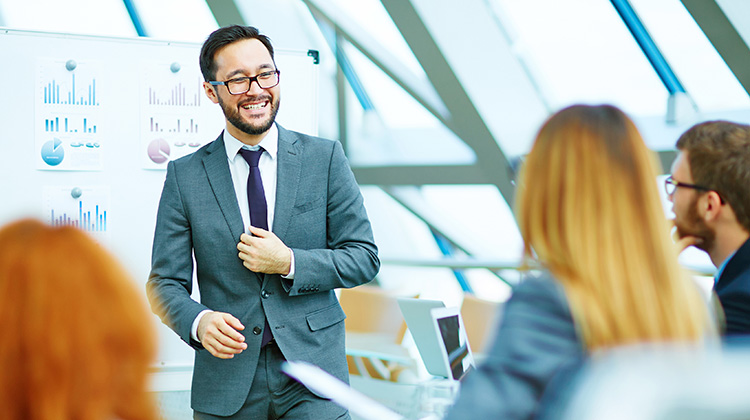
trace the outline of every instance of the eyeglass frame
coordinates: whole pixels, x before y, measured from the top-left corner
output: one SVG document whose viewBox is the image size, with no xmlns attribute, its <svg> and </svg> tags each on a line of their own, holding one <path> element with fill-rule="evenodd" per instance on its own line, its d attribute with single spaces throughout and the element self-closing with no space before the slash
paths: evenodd
<svg viewBox="0 0 750 420">
<path fill-rule="evenodd" d="M 276 86 L 280 83 L 280 70 L 276 69 L 275 70 L 263 72 L 255 76 L 251 77 L 242 77 L 231 79 L 224 81 L 208 81 L 208 83 L 214 86 L 225 85 L 230 95 L 241 95 L 247 93 L 252 87 L 252 83 L 256 82 L 260 88 L 265 90 L 270 89 Z M 245 80 L 249 80 L 248 89 L 243 92 L 235 93 L 231 91 L 229 87 L 229 83 L 236 83 Z M 261 86 L 259 79 L 261 77 L 270 75 L 271 74 L 276 74 L 276 83 L 271 86 L 266 86 L 268 87 Z"/>
<path fill-rule="evenodd" d="M 674 180 L 673 176 L 671 175 L 664 180 L 664 186 L 666 194 L 670 197 L 674 195 L 678 187 L 688 188 L 707 192 L 712 191 L 716 192 L 720 199 L 721 204 L 724 204 L 724 200 L 722 196 L 714 189 L 699 185 L 686 183 Z M 674 188 L 670 194 L 669 190 L 672 185 Z"/>
</svg>

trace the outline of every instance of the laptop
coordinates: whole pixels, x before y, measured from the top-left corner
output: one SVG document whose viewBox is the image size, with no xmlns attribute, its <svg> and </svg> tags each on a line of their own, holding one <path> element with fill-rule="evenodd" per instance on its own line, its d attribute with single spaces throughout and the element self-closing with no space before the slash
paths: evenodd
<svg viewBox="0 0 750 420">
<path fill-rule="evenodd" d="M 463 321 L 458 307 L 444 307 L 442 308 L 432 308 L 431 313 L 436 336 L 437 335 L 442 346 L 441 357 L 444 370 L 450 372 L 448 378 L 459 380 L 474 367 L 474 363 Z"/>
<path fill-rule="evenodd" d="M 309 363 L 300 361 L 287 361 L 282 363 L 281 370 L 301 383 L 311 390 L 345 408 L 355 415 L 364 420 L 406 420 L 403 416 L 356 390 L 352 388 L 347 384 L 318 367 Z"/>
<path fill-rule="evenodd" d="M 398 302 L 402 313 L 426 368 L 430 375 L 458 380 L 473 367 L 474 363 L 459 308 L 455 307 L 445 307 L 443 301 L 412 298 L 399 298 Z"/>
<path fill-rule="evenodd" d="M 449 377 L 449 372 L 445 367 L 441 349 L 443 346 L 436 332 L 431 312 L 435 308 L 445 308 L 444 302 L 438 300 L 434 300 L 400 297 L 398 301 L 399 306 L 408 328 L 413 338 L 426 369 L 433 376 Z"/>
</svg>

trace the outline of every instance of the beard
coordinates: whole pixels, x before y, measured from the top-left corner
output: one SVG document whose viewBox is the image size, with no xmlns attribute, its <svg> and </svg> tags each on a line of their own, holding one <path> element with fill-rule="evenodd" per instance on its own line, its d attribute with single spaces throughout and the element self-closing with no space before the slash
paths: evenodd
<svg viewBox="0 0 750 420">
<path fill-rule="evenodd" d="M 694 246 L 708 253 L 714 247 L 716 232 L 707 225 L 704 220 L 699 215 L 697 209 L 697 196 L 689 204 L 687 211 L 683 219 L 679 217 L 675 214 L 674 222 L 677 229 L 677 233 L 680 238 L 691 236 L 702 239 L 702 241 Z"/>
<path fill-rule="evenodd" d="M 271 110 L 269 117 L 265 120 L 254 123 L 249 122 L 243 119 L 238 109 L 227 104 L 217 95 L 219 103 L 226 118 L 231 124 L 244 133 L 251 135 L 259 135 L 269 131 L 275 120 L 281 100 L 277 97 L 274 102 L 269 95 L 264 99 L 268 99 Z M 246 100 L 238 103 L 237 108 L 243 104 L 249 102 L 257 101 L 264 98 L 260 96 L 250 97 Z"/>
</svg>

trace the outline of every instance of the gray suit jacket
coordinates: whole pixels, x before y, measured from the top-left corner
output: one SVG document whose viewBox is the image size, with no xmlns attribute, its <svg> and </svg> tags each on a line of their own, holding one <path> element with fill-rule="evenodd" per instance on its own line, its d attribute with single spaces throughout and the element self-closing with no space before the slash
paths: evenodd
<svg viewBox="0 0 750 420">
<path fill-rule="evenodd" d="M 575 367 L 583 360 L 585 352 L 582 343 L 577 336 L 568 305 L 561 286 L 547 275 L 541 278 L 529 278 L 515 288 L 511 297 L 505 306 L 500 328 L 483 364 L 477 370 L 468 373 L 461 385 L 459 397 L 445 420 L 462 419 L 529 419 L 538 414 L 543 393 L 548 390 L 549 384 L 558 375 Z"/>
<path fill-rule="evenodd" d="M 234 414 L 245 401 L 252 383 L 260 351 L 261 335 L 253 334 L 253 328 L 264 326 L 264 312 L 280 349 L 288 360 L 303 360 L 317 365 L 342 380 L 348 381 L 344 339 L 344 314 L 334 293 L 335 288 L 356 286 L 373 280 L 379 269 L 379 259 L 360 191 L 339 143 L 293 132 L 279 127 L 278 167 L 275 216 L 272 230 L 295 254 L 295 280 L 284 280 L 278 275 L 255 274 L 243 266 L 236 247 L 244 228 L 228 165 L 222 136 L 190 155 L 169 163 L 158 211 L 152 254 L 152 268 L 147 285 L 148 296 L 154 312 L 185 341 L 196 349 L 192 389 L 192 408 L 201 412 L 224 416 Z M 217 359 L 190 337 L 191 325 L 198 314 L 205 309 L 230 313 L 242 322 L 248 348 L 230 360 Z M 193 252 L 201 302 L 192 301 Z"/>
</svg>

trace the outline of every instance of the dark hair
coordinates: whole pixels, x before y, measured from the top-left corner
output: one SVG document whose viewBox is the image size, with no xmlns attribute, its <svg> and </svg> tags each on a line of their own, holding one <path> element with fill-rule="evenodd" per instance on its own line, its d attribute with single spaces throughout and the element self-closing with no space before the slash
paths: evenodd
<svg viewBox="0 0 750 420">
<path fill-rule="evenodd" d="M 255 27 L 249 26 L 232 25 L 224 27 L 218 29 L 209 35 L 201 48 L 199 62 L 201 71 L 205 81 L 209 81 L 214 80 L 216 72 L 216 67 L 214 59 L 216 53 L 222 48 L 237 41 L 245 39 L 256 39 L 265 45 L 269 52 L 273 61 L 274 58 L 274 50 L 270 40 L 266 35 L 262 35 Z"/>
<path fill-rule="evenodd" d="M 719 120 L 696 124 L 680 136 L 676 144 L 677 149 L 688 153 L 688 160 L 694 183 L 706 187 L 719 193 L 722 198 L 730 205 L 735 214 L 738 221 L 746 231 L 750 232 L 750 126 L 726 121 Z"/>
</svg>

